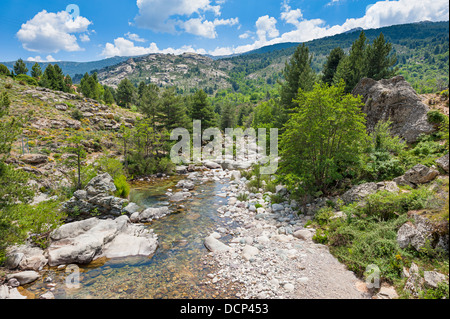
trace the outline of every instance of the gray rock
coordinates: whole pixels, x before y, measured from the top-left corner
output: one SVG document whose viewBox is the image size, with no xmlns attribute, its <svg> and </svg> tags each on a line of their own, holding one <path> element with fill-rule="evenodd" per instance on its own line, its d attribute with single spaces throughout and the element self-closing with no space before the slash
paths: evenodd
<svg viewBox="0 0 450 319">
<path fill-rule="evenodd" d="M 48 260 L 44 255 L 44 251 L 40 248 L 27 245 L 23 245 L 19 246 L 15 246 L 11 247 L 7 250 L 6 257 L 6 267 L 9 269 L 32 270 L 36 271 L 40 270 L 47 264 Z"/>
<path fill-rule="evenodd" d="M 41 276 L 35 271 L 25 271 L 21 272 L 10 274 L 7 275 L 6 278 L 8 281 L 13 278 L 19 281 L 20 285 L 24 285 L 33 282 L 39 278 Z"/>
<path fill-rule="evenodd" d="M 230 247 L 226 245 L 217 239 L 212 236 L 209 236 L 205 238 L 204 243 L 205 246 L 209 251 L 214 252 L 222 252 L 229 251 L 230 249 Z"/>
<path fill-rule="evenodd" d="M 378 189 L 378 187 L 376 183 L 370 182 L 371 183 L 367 183 L 359 185 L 353 187 L 342 195 L 342 199 L 347 204 L 355 201 L 359 201 L 363 199 L 369 195 L 376 193 Z"/>
<path fill-rule="evenodd" d="M 222 166 L 220 164 L 210 161 L 206 161 L 202 164 L 206 167 L 210 169 L 222 169 Z"/>
<path fill-rule="evenodd" d="M 123 210 L 123 212 L 129 215 L 131 215 L 135 213 L 140 211 L 141 210 L 140 206 L 134 203 L 129 203 Z"/>
<path fill-rule="evenodd" d="M 169 200 L 175 202 L 177 202 L 182 201 L 191 196 L 192 196 L 192 194 L 188 192 L 178 192 L 170 196 Z"/>
<path fill-rule="evenodd" d="M 177 183 L 176 187 L 185 189 L 190 190 L 194 189 L 195 186 L 194 183 L 190 182 L 191 181 L 182 180 Z"/>
<path fill-rule="evenodd" d="M 397 242 L 400 248 L 404 249 L 411 245 L 413 247 L 418 251 L 419 251 L 428 241 L 432 247 L 437 245 L 436 244 L 433 238 L 438 236 L 438 234 L 435 234 L 435 230 L 431 222 L 426 218 L 417 214 L 412 214 L 415 220 L 415 224 L 408 222 L 401 226 L 397 233 Z"/>
<path fill-rule="evenodd" d="M 166 215 L 170 214 L 169 208 L 167 207 L 161 207 L 159 208 L 149 208 L 140 213 L 138 218 L 139 222 L 142 222 L 147 223 L 153 221 L 151 220 L 156 220 L 165 217 Z"/>
<path fill-rule="evenodd" d="M 449 153 L 447 153 L 447 154 L 440 158 L 436 160 L 436 162 L 440 168 L 441 168 L 446 172 L 448 173 L 449 171 Z"/>
<path fill-rule="evenodd" d="M 394 288 L 390 286 L 388 287 L 382 286 L 376 296 L 378 300 L 379 299 L 396 299 L 399 297 L 395 289 L 396 288 Z"/>
<path fill-rule="evenodd" d="M 27 164 L 34 165 L 42 164 L 47 162 L 48 160 L 48 156 L 41 154 L 25 154 L 19 159 L 22 161 Z"/>
<path fill-rule="evenodd" d="M 295 231 L 293 234 L 293 236 L 299 239 L 303 240 L 308 241 L 312 240 L 313 234 L 310 230 L 306 229 L 302 229 Z"/>
<path fill-rule="evenodd" d="M 280 204 L 272 204 L 272 208 L 273 212 L 277 212 L 284 211 L 284 206 Z"/>
<path fill-rule="evenodd" d="M 0 285 L 0 300 L 5 299 L 27 299 L 27 297 L 20 294 L 17 288 L 10 288 L 6 285 Z"/>
<path fill-rule="evenodd" d="M 436 169 L 430 168 L 427 167 L 421 164 L 418 164 L 409 170 L 403 175 L 404 179 L 410 183 L 417 185 L 429 182 L 439 175 L 439 173 Z"/>
<path fill-rule="evenodd" d="M 52 292 L 48 291 L 50 292 L 47 292 L 40 296 L 39 299 L 50 300 L 56 299 L 55 298 L 55 297 Z"/>
<path fill-rule="evenodd" d="M 243 248 L 242 255 L 246 260 L 248 260 L 253 259 L 255 256 L 259 254 L 259 249 L 256 247 L 248 245 L 247 245 Z"/>
<path fill-rule="evenodd" d="M 86 264 L 97 258 L 104 256 L 110 258 L 141 255 L 149 255 L 156 250 L 157 244 L 157 236 L 147 230 L 143 226 L 130 224 L 127 216 L 122 216 L 114 220 L 102 220 L 95 218 L 67 224 L 64 225 L 52 232 L 50 236 L 51 242 L 47 251 L 50 266 L 57 266 L 63 264 Z"/>
<path fill-rule="evenodd" d="M 408 82 L 401 76 L 397 76 L 390 79 L 385 79 L 378 81 L 364 77 L 352 91 L 352 95 L 361 95 L 365 104 L 362 110 L 367 116 L 367 127 L 369 131 L 373 131 L 378 121 L 384 120 L 388 120 L 392 121 L 391 132 L 403 138 L 409 143 L 416 142 L 418 137 L 422 134 L 429 134 L 435 130 L 434 126 L 428 122 L 427 115 L 429 108 L 422 102 L 420 98 Z"/>
<path fill-rule="evenodd" d="M 176 166 L 175 170 L 177 174 L 185 174 L 187 171 L 188 167 L 186 166 Z"/>
<path fill-rule="evenodd" d="M 424 284 L 430 288 L 437 288 L 439 283 L 447 280 L 446 276 L 445 275 L 435 271 L 424 271 Z"/>
</svg>

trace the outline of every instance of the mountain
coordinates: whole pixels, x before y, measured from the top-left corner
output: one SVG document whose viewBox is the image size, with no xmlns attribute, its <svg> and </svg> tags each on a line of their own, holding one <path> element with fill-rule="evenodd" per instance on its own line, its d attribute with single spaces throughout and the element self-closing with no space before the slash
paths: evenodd
<svg viewBox="0 0 450 319">
<path fill-rule="evenodd" d="M 120 63 L 128 59 L 128 57 L 114 57 L 110 58 L 97 61 L 87 62 L 70 62 L 66 61 L 48 62 L 38 62 L 43 71 L 49 64 L 58 64 L 62 69 L 64 74 L 68 74 L 73 78 L 78 74 L 84 75 L 86 72 L 90 73 L 94 70 L 103 68 Z M 3 64 L 12 70 L 16 61 L 10 62 L 3 62 L 0 64 Z M 24 61 L 27 67 L 30 71 L 35 62 Z"/>
<path fill-rule="evenodd" d="M 159 86 L 175 86 L 183 92 L 189 92 L 199 87 L 207 88 L 207 91 L 223 89 L 230 87 L 229 77 L 228 73 L 234 65 L 224 60 L 215 60 L 205 56 L 192 53 L 185 53 L 177 56 L 170 54 L 151 54 L 143 57 L 131 58 L 114 66 L 110 66 L 98 71 L 98 78 L 101 83 L 108 86 L 117 87 L 121 80 L 127 78 L 133 83 L 137 84 L 142 81 L 149 83 L 153 83 Z"/>
</svg>

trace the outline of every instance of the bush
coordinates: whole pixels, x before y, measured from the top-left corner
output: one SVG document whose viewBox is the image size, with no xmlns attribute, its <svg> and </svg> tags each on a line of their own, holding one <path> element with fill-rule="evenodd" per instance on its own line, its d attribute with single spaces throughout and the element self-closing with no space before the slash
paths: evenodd
<svg viewBox="0 0 450 319">
<path fill-rule="evenodd" d="M 29 76 L 25 74 L 20 74 L 16 76 L 15 79 L 20 82 L 23 82 L 29 85 L 38 86 L 38 83 L 36 79 Z"/>
<path fill-rule="evenodd" d="M 84 117 L 82 112 L 78 109 L 75 109 L 73 112 L 72 110 L 71 117 L 74 119 L 79 121 Z"/>
<path fill-rule="evenodd" d="M 0 75 L 4 75 L 8 76 L 10 75 L 10 71 L 9 70 L 5 65 L 1 64 L 0 65 Z"/>
<path fill-rule="evenodd" d="M 425 208 L 431 202 L 432 192 L 423 186 L 422 188 L 415 189 L 409 192 L 396 194 L 386 191 L 382 191 L 368 196 L 365 200 L 366 204 L 359 208 L 360 215 L 363 214 L 373 217 L 380 220 L 388 220 L 394 218 L 411 210 L 417 210 Z"/>
<path fill-rule="evenodd" d="M 115 196 L 120 197 L 126 199 L 128 198 L 130 191 L 130 186 L 127 181 L 127 178 L 123 175 L 121 175 L 114 179 L 114 183 L 117 189 L 115 193 Z"/>
<path fill-rule="evenodd" d="M 174 171 L 175 167 L 175 165 L 171 160 L 170 158 L 165 157 L 160 159 L 157 165 L 158 169 L 158 172 L 163 173 L 170 174 Z"/>
<path fill-rule="evenodd" d="M 43 248 L 47 247 L 49 233 L 56 228 L 61 225 L 67 216 L 59 210 L 59 202 L 55 201 L 42 202 L 35 206 L 31 206 L 27 204 L 19 204 L 11 206 L 6 209 L 0 211 L 0 238 L 3 238 L 0 242 L 0 264 L 4 261 L 5 253 L 5 249 L 9 246 L 23 243 L 29 236 L 33 243 L 38 245 Z"/>
<path fill-rule="evenodd" d="M 429 123 L 434 124 L 440 124 L 444 122 L 446 117 L 446 116 L 439 111 L 437 110 L 432 110 L 427 113 L 427 118 Z"/>
</svg>

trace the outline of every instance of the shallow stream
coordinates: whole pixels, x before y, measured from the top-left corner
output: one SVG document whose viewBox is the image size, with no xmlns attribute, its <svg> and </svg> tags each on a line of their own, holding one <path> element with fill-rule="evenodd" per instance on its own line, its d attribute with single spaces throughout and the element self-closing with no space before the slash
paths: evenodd
<svg viewBox="0 0 450 319">
<path fill-rule="evenodd" d="M 203 239 L 220 227 L 233 228 L 237 226 L 229 218 L 221 218 L 217 212 L 217 208 L 225 204 L 226 199 L 216 196 L 224 186 L 228 185 L 226 181 L 201 183 L 194 188 L 192 198 L 180 203 L 185 208 L 170 207 L 177 212 L 148 225 L 158 235 L 159 247 L 152 257 L 139 257 L 111 260 L 98 260 L 86 266 L 80 266 L 80 288 L 70 288 L 65 284 L 67 275 L 71 273 L 64 270 L 49 269 L 40 280 L 25 288 L 37 297 L 53 288 L 53 293 L 56 299 L 144 299 L 148 298 L 155 299 L 161 298 L 176 299 L 190 298 L 194 299 L 219 298 L 235 298 L 236 286 L 218 290 L 213 288 L 211 284 L 205 283 L 212 280 L 206 276 L 215 270 L 201 260 L 208 252 L 203 243 Z M 165 194 L 169 188 L 175 190 L 175 185 L 182 178 L 175 177 L 167 179 L 158 179 L 153 182 L 141 184 L 135 184 L 130 194 L 130 201 L 146 207 L 156 207 L 166 204 L 168 199 Z M 230 238 L 225 236 L 220 239 L 226 243 Z"/>
</svg>

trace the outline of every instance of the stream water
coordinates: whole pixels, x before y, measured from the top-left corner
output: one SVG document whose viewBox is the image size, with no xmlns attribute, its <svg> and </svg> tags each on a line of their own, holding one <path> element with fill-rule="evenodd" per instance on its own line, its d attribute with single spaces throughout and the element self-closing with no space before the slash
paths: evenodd
<svg viewBox="0 0 450 319">
<path fill-rule="evenodd" d="M 203 243 L 204 238 L 221 226 L 231 228 L 237 226 L 230 219 L 218 217 L 217 208 L 225 204 L 226 199 L 217 196 L 221 188 L 228 185 L 226 181 L 205 183 L 196 186 L 191 199 L 181 203 L 184 207 L 175 213 L 148 225 L 159 237 L 159 247 L 153 256 L 128 258 L 111 260 L 98 260 L 86 266 L 80 266 L 80 288 L 70 288 L 64 283 L 68 273 L 63 270 L 49 269 L 40 280 L 25 288 L 37 297 L 52 288 L 56 299 L 157 299 L 161 298 L 178 299 L 235 298 L 237 287 L 217 290 L 204 282 L 212 280 L 206 276 L 214 270 L 201 260 L 208 252 Z M 134 185 L 129 197 L 131 201 L 146 207 L 156 207 L 167 200 L 166 191 L 170 188 L 174 189 L 180 177 L 174 177 L 149 183 Z M 224 237 L 220 240 L 227 242 L 230 238 Z"/>
</svg>

